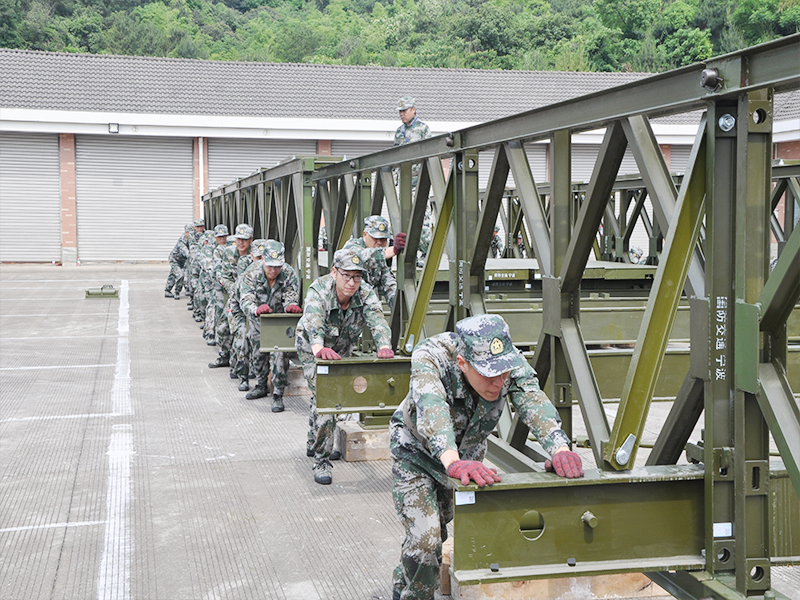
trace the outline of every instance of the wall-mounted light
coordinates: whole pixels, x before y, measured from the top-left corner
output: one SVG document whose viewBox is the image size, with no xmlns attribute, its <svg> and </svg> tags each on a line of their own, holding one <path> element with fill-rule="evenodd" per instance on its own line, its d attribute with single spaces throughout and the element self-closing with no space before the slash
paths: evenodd
<svg viewBox="0 0 800 600">
<path fill-rule="evenodd" d="M 119 132 L 119 124 L 117 123 L 109 123 L 108 126 L 108 132 L 114 134 L 120 133 Z"/>
</svg>

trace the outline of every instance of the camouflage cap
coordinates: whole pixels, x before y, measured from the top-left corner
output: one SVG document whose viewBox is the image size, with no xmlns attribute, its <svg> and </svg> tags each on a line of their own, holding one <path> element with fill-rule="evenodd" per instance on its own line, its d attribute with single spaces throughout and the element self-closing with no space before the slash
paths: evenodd
<svg viewBox="0 0 800 600">
<path fill-rule="evenodd" d="M 363 261 L 355 248 L 344 248 L 335 252 L 333 262 L 333 267 L 337 268 L 337 270 L 355 270 L 364 271 Z"/>
<path fill-rule="evenodd" d="M 253 229 L 249 224 L 242 223 L 237 226 L 234 232 L 234 237 L 238 239 L 252 239 L 253 235 Z"/>
<path fill-rule="evenodd" d="M 500 231 L 500 227 L 499 225 L 495 225 L 494 230 L 494 232 L 498 232 Z"/>
<path fill-rule="evenodd" d="M 252 242 L 250 246 L 250 253 L 255 257 L 260 257 L 265 255 L 267 244 L 267 239 L 257 239 Z"/>
<path fill-rule="evenodd" d="M 414 97 L 408 96 L 403 96 L 398 103 L 398 110 L 401 111 L 405 110 L 409 108 L 415 107 L 416 102 Z"/>
<path fill-rule="evenodd" d="M 231 235 L 229 235 L 226 239 L 226 245 L 230 245 L 234 243 L 235 243 L 235 236 Z"/>
<path fill-rule="evenodd" d="M 378 239 L 383 239 L 391 236 L 391 228 L 388 220 L 381 216 L 376 215 L 365 218 L 364 223 L 364 229 L 371 237 Z"/>
<path fill-rule="evenodd" d="M 481 376 L 489 377 L 495 377 L 520 366 L 524 363 L 524 359 L 514 346 L 511 340 L 509 327 L 500 315 L 486 314 L 466 318 L 456 323 L 456 332 L 463 343 L 464 349 L 463 356 Z"/>
<path fill-rule="evenodd" d="M 222 224 L 220 224 L 214 227 L 214 236 L 217 237 L 228 236 L 229 232 L 226 225 Z"/>
<path fill-rule="evenodd" d="M 281 242 L 274 240 L 267 240 L 264 255 L 264 265 L 277 267 L 285 264 L 285 260 L 284 256 L 285 252 L 284 246 Z"/>
<path fill-rule="evenodd" d="M 193 230 L 194 225 L 191 223 L 187 224 L 186 224 L 184 228 L 184 232 L 189 232 Z"/>
<path fill-rule="evenodd" d="M 193 227 L 200 227 L 200 226 L 204 227 L 205 223 L 204 218 L 198 218 L 193 221 Z"/>
</svg>

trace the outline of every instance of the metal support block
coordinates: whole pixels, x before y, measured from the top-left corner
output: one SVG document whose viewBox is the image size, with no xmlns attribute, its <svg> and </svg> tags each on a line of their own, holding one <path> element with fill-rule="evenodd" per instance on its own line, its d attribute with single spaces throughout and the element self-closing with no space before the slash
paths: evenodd
<svg viewBox="0 0 800 600">
<path fill-rule="evenodd" d="M 110 284 L 105 284 L 98 288 L 90 288 L 86 289 L 85 294 L 85 298 L 119 298 L 119 291 Z"/>
<path fill-rule="evenodd" d="M 501 482 L 485 488 L 457 485 L 455 500 L 453 576 L 460 585 L 551 577 L 678 569 L 703 569 L 704 518 L 703 468 L 694 464 L 637 468 L 625 473 L 588 469 L 583 479 L 566 480 L 549 473 L 526 473 L 506 474 Z"/>
<path fill-rule="evenodd" d="M 301 314 L 282 313 L 260 315 L 260 352 L 264 353 L 273 352 L 295 352 L 295 333 Z"/>
<path fill-rule="evenodd" d="M 373 356 L 355 356 L 333 361 L 318 361 L 316 385 L 317 389 L 317 411 L 321 414 L 331 414 L 395 410 L 407 393 L 410 379 L 410 357 L 396 357 L 392 359 L 378 359 Z"/>
</svg>

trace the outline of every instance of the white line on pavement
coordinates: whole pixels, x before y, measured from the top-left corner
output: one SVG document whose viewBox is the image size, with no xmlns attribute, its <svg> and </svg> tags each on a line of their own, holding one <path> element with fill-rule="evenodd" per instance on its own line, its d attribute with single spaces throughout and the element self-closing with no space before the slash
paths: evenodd
<svg viewBox="0 0 800 600">
<path fill-rule="evenodd" d="M 48 524 L 43 525 L 27 526 L 13 527 L 0 529 L 0 533 L 5 533 L 25 531 L 33 530 L 72 527 L 101 525 L 107 523 L 104 521 L 86 521 L 84 522 L 71 522 Z"/>
<path fill-rule="evenodd" d="M 117 364 L 95 364 L 93 365 L 76 365 L 54 366 L 39 366 L 17 367 L 0 367 L 0 371 L 34 370 L 39 369 L 60 369 L 83 368 L 115 367 Z"/>
</svg>

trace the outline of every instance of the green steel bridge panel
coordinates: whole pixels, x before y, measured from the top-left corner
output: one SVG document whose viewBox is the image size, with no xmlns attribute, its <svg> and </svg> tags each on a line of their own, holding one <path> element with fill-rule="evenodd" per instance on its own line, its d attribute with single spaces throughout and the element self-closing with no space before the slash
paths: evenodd
<svg viewBox="0 0 800 600">
<path fill-rule="evenodd" d="M 317 361 L 317 411 L 322 414 L 368 412 L 394 410 L 404 398 L 408 392 L 410 377 L 410 357 L 396 357 L 392 359 L 377 359 L 374 355 L 349 357 L 332 361 Z"/>
<path fill-rule="evenodd" d="M 568 481 L 549 473 L 522 473 L 505 475 L 502 482 L 483 488 L 456 485 L 455 501 L 453 573 L 460 585 L 539 578 L 650 570 L 703 568 L 703 468 L 697 465 L 661 467 L 641 467 L 622 474 L 588 468 L 583 479 Z"/>
</svg>

